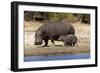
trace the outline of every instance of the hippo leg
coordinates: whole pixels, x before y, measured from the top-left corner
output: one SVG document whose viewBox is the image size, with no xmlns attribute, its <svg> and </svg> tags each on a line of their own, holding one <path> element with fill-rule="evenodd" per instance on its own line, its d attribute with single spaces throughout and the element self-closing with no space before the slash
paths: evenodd
<svg viewBox="0 0 100 73">
<path fill-rule="evenodd" d="M 53 40 L 51 40 L 53 46 L 55 46 L 55 41 Z"/>
<path fill-rule="evenodd" d="M 65 41 L 64 44 L 65 47 L 68 47 L 69 46 L 68 42 Z"/>
<path fill-rule="evenodd" d="M 48 39 L 46 39 L 45 41 L 44 39 L 45 45 L 42 47 L 46 47 L 48 44 Z"/>
<path fill-rule="evenodd" d="M 69 43 L 67 43 L 67 46 L 70 47 L 72 45 Z"/>
<path fill-rule="evenodd" d="M 79 45 L 76 43 L 74 43 L 74 46 L 78 47 Z"/>
<path fill-rule="evenodd" d="M 75 45 L 75 43 L 72 43 L 73 48 Z"/>
<path fill-rule="evenodd" d="M 55 47 L 55 42 L 53 38 L 54 37 L 50 37 L 50 39 L 53 47 L 54 45 Z"/>
<path fill-rule="evenodd" d="M 75 43 L 72 43 L 72 46 L 75 46 Z"/>
<path fill-rule="evenodd" d="M 67 47 L 66 43 L 64 43 L 63 47 Z"/>
</svg>

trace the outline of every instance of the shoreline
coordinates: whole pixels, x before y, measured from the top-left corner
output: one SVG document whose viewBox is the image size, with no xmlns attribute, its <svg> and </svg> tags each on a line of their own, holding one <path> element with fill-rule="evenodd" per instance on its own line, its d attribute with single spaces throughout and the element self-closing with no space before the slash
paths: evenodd
<svg viewBox="0 0 100 73">
<path fill-rule="evenodd" d="M 58 55 L 71 54 L 85 53 L 89 52 L 90 54 L 90 49 L 88 48 L 83 48 L 85 49 L 79 48 L 74 47 L 76 48 L 73 47 L 71 48 L 72 47 L 67 48 L 63 47 L 65 48 L 59 47 L 61 48 L 55 47 L 57 48 L 53 48 L 49 47 L 51 48 L 43 48 L 29 49 L 25 49 L 24 54 L 24 56 L 38 56 L 43 55 L 47 56 L 54 55 Z"/>
</svg>

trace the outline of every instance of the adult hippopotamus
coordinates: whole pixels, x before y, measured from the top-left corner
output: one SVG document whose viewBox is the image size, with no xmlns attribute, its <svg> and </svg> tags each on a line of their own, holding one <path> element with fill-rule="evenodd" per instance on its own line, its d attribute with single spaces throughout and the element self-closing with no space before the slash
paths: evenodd
<svg viewBox="0 0 100 73">
<path fill-rule="evenodd" d="M 37 30 L 35 34 L 35 45 L 41 45 L 44 40 L 45 44 L 44 46 L 47 46 L 48 44 L 48 40 L 52 40 L 51 41 L 54 45 L 54 41 L 57 40 L 58 40 L 59 37 L 63 35 L 74 34 L 75 34 L 75 30 L 73 26 L 71 24 L 60 21 L 58 22 L 48 22 L 43 24 L 45 25 L 43 25 L 39 28 Z"/>
</svg>

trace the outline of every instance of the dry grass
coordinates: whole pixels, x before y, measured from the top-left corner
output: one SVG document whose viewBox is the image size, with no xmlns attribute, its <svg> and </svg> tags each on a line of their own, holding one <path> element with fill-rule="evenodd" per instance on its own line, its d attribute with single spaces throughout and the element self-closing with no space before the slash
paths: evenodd
<svg viewBox="0 0 100 73">
<path fill-rule="evenodd" d="M 37 22 L 25 22 L 25 41 L 24 39 L 25 43 L 25 52 L 24 50 L 26 56 L 27 55 L 50 55 L 59 54 L 72 53 L 89 52 L 90 50 L 90 25 L 79 23 L 75 23 L 71 24 L 75 27 L 75 32 L 77 33 L 75 33 L 78 38 L 78 44 L 77 42 L 78 46 L 70 47 L 64 47 L 59 45 L 63 45 L 63 42 L 59 41 L 60 42 L 56 41 L 55 44 L 59 46 L 52 46 L 52 44 L 49 40 L 49 46 L 51 47 L 41 47 L 44 43 L 42 45 L 38 46 L 34 45 L 34 42 L 35 38 L 34 40 L 35 36 L 34 38 L 35 32 L 39 27 L 43 25 L 43 23 Z"/>
</svg>

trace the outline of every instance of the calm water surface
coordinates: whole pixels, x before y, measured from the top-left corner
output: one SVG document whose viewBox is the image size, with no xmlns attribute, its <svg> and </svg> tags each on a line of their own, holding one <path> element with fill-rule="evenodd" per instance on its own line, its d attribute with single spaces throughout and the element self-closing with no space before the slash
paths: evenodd
<svg viewBox="0 0 100 73">
<path fill-rule="evenodd" d="M 79 59 L 89 59 L 90 57 L 90 53 L 83 53 L 81 54 L 67 54 L 63 55 L 51 56 L 25 56 L 24 59 L 25 62 L 32 61 L 44 61 L 57 60 L 66 60 Z"/>
</svg>

